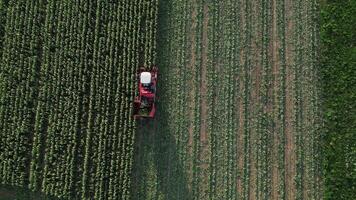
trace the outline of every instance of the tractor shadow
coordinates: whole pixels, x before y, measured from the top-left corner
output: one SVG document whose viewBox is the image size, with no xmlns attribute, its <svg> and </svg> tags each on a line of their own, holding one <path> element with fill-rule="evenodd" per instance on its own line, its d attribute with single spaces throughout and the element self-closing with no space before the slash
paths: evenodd
<svg viewBox="0 0 356 200">
<path fill-rule="evenodd" d="M 5 185 L 0 184 L 0 200 L 12 200 L 16 199 L 31 200 L 59 200 L 59 198 L 47 195 L 38 191 L 36 192 L 34 192 L 26 188 L 20 187 L 15 186 Z"/>
<path fill-rule="evenodd" d="M 138 129 L 136 134 L 134 154 L 133 177 L 132 193 L 133 199 L 175 199 L 179 200 L 184 199 L 191 199 L 190 192 L 188 188 L 188 183 L 182 161 L 179 158 L 174 136 L 172 135 L 173 131 L 165 127 L 166 122 L 166 118 L 160 113 L 157 118 L 151 121 L 145 120 L 138 122 Z M 160 108 L 158 111 L 163 112 Z"/>
<path fill-rule="evenodd" d="M 179 200 L 192 199 L 191 192 L 188 185 L 187 172 L 183 162 L 180 158 L 176 143 L 174 125 L 170 120 L 173 111 L 169 109 L 169 91 L 167 87 L 169 81 L 168 76 L 172 71 L 168 65 L 169 61 L 169 57 L 165 56 L 166 52 L 169 47 L 165 36 L 172 33 L 173 29 L 169 29 L 169 20 L 174 20 L 169 16 L 172 11 L 172 0 L 159 0 L 157 47 L 157 64 L 159 69 L 158 76 L 157 94 L 158 98 L 156 115 L 155 119 L 145 119 L 137 121 L 137 129 L 135 138 L 134 153 L 134 159 L 132 175 L 132 182 L 131 191 L 132 199 L 167 199 L 171 200 L 175 199 Z"/>
</svg>

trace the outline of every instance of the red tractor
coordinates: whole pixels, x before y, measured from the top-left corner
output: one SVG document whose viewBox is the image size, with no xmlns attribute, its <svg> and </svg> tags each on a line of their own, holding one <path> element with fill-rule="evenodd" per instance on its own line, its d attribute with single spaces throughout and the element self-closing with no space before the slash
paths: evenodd
<svg viewBox="0 0 356 200">
<path fill-rule="evenodd" d="M 158 71 L 156 67 L 154 67 L 150 70 L 146 70 L 145 68 L 140 68 L 138 71 L 138 89 L 139 91 L 138 96 L 135 97 L 134 104 L 134 117 L 135 119 L 142 118 L 154 118 L 156 110 L 155 104 L 156 96 L 157 77 L 157 73 Z"/>
</svg>

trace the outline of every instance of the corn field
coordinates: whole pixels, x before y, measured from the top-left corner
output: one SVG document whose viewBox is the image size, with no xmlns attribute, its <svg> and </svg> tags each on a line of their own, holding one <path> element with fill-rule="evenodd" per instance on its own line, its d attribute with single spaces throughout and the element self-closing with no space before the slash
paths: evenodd
<svg viewBox="0 0 356 200">
<path fill-rule="evenodd" d="M 53 0 L 25 1 L 7 1 L 1 0 L 1 32 L 0 103 L 0 184 L 26 187 L 55 197 L 78 199 L 129 199 L 130 193 L 133 144 L 135 137 L 135 123 L 132 117 L 132 104 L 136 83 L 135 79 L 136 69 L 141 65 L 149 66 L 155 62 L 155 43 L 157 10 L 158 2 L 154 0 L 98 1 L 57 1 Z"/>
<path fill-rule="evenodd" d="M 318 62 L 319 35 L 318 16 L 319 5 L 317 0 L 125 0 L 115 1 L 95 0 L 91 1 L 47 0 L 28 1 L 0 0 L 0 185 L 21 187 L 62 199 L 187 199 L 191 200 L 206 199 L 295 199 L 318 200 L 323 198 L 323 186 L 320 145 L 322 136 L 322 127 Z M 155 65 L 159 68 L 157 111 L 155 119 L 133 120 L 133 103 L 137 90 L 137 69 L 143 66 L 148 69 Z"/>
</svg>

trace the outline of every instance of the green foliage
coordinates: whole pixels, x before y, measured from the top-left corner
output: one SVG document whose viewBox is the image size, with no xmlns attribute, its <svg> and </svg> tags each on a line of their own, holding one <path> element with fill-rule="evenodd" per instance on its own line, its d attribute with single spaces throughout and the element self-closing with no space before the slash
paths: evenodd
<svg viewBox="0 0 356 200">
<path fill-rule="evenodd" d="M 347 1 L 328 1 L 322 5 L 321 12 L 321 40 L 322 46 L 321 69 L 323 80 L 324 104 L 326 132 L 324 140 L 324 153 L 325 157 L 324 164 L 324 171 L 326 188 L 325 193 L 325 199 L 356 199 L 356 106 L 356 34 L 355 30 L 356 24 L 356 1 L 349 0 Z"/>
<path fill-rule="evenodd" d="M 157 11 L 157 0 L 94 1 L 9 1 L 0 0 L 0 154 L 0 184 L 25 188 L 60 198 L 71 199 L 130 199 L 131 173 L 133 157 L 133 145 L 135 137 L 136 123 L 132 116 L 133 101 L 136 84 L 135 77 L 138 66 L 155 64 L 155 39 Z"/>
<path fill-rule="evenodd" d="M 6 16 L 6 12 L 8 4 L 8 0 L 0 0 L 0 47 L 3 45 L 3 39 L 5 32 Z M 2 54 L 2 49 L 0 48 L 0 59 Z"/>
</svg>

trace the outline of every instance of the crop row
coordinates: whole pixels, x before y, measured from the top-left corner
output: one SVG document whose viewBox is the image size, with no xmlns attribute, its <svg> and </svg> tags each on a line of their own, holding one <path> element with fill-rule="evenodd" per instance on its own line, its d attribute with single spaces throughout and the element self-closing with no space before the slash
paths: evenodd
<svg viewBox="0 0 356 200">
<path fill-rule="evenodd" d="M 31 138 L 33 129 L 34 109 L 36 105 L 36 98 L 38 91 L 37 87 L 38 83 L 38 63 L 41 58 L 37 55 L 37 51 L 40 40 L 40 24 L 41 18 L 39 11 L 43 6 L 43 2 L 27 2 L 23 4 L 16 2 L 8 2 L 7 14 L 3 15 L 5 24 L 2 49 L 1 66 L 0 78 L 1 82 L 1 102 L 0 113 L 1 149 L 0 158 L 1 183 L 21 186 L 27 183 L 28 175 L 26 171 L 29 165 L 31 144 Z"/>
</svg>

